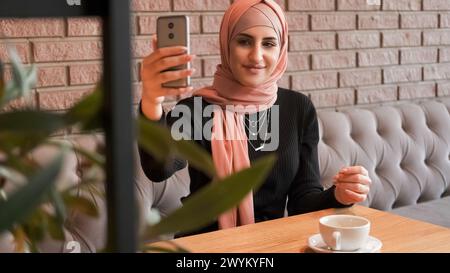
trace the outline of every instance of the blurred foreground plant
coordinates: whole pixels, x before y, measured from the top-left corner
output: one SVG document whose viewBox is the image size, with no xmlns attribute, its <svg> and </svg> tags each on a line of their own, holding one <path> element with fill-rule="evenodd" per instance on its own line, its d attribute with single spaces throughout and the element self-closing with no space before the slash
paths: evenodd
<svg viewBox="0 0 450 273">
<path fill-rule="evenodd" d="M 90 198 L 86 197 L 85 193 L 99 195 L 100 191 L 94 188 L 102 175 L 91 176 L 87 175 L 82 176 L 76 186 L 70 185 L 69 178 L 65 174 L 60 172 L 65 160 L 65 155 L 68 150 L 73 150 L 85 156 L 89 163 L 85 167 L 91 169 L 85 174 L 94 173 L 100 174 L 103 170 L 104 160 L 102 155 L 82 150 L 66 140 L 50 137 L 60 131 L 65 130 L 75 125 L 82 127 L 92 123 L 100 109 L 95 107 L 100 105 L 101 98 L 97 92 L 64 114 L 39 111 L 33 108 L 31 89 L 36 81 L 36 69 L 34 65 L 26 69 L 20 62 L 15 50 L 9 49 L 12 74 L 12 79 L 5 83 L 3 65 L 0 60 L 0 194 L 0 235 L 5 231 L 10 231 L 14 237 L 15 250 L 19 252 L 39 252 L 39 243 L 47 236 L 55 240 L 65 241 L 65 230 L 70 224 L 68 215 L 75 211 L 81 212 L 94 217 L 98 215 L 97 208 Z M 46 166 L 42 159 L 35 158 L 32 153 L 45 146 L 55 147 L 58 152 L 54 160 Z M 25 100 L 25 106 L 18 110 L 10 104 L 19 100 Z M 82 108 L 89 108 L 89 113 L 84 112 Z"/>
<path fill-rule="evenodd" d="M 55 113 L 29 109 L 6 111 L 1 109 L 13 100 L 29 95 L 36 76 L 35 67 L 24 68 L 17 57 L 11 57 L 13 80 L 5 84 L 3 78 L 2 66 L 0 61 L 0 192 L 4 199 L 0 201 L 0 234 L 8 230 L 14 235 L 17 251 L 39 251 L 38 242 L 42 240 L 47 232 L 55 239 L 64 240 L 64 228 L 74 224 L 67 221 L 67 210 L 75 209 L 95 217 L 98 213 L 96 206 L 79 191 L 86 188 L 90 194 L 102 195 L 102 191 L 95 187 L 102 176 L 85 178 L 76 186 L 60 189 L 55 181 L 59 180 L 65 150 L 71 149 L 87 158 L 91 163 L 90 167 L 99 169 L 104 172 L 104 156 L 98 153 L 84 150 L 80 147 L 65 144 L 51 138 L 56 133 L 76 125 L 85 131 L 102 129 L 103 94 L 102 85 L 98 85 L 96 89 L 65 113 Z M 145 251 L 185 251 L 181 248 L 169 249 L 153 247 L 145 245 L 145 240 L 166 234 L 192 231 L 208 224 L 215 220 L 218 215 L 228 210 L 237 204 L 252 190 L 256 190 L 262 183 L 275 162 L 274 156 L 269 156 L 254 163 L 252 167 L 218 181 L 211 157 L 208 153 L 192 141 L 176 141 L 172 139 L 169 130 L 140 116 L 136 120 L 138 129 L 137 133 L 139 144 L 159 160 L 164 161 L 175 156 L 188 160 L 189 164 L 210 176 L 213 181 L 203 189 L 189 198 L 183 206 L 166 217 L 149 223 L 140 236 L 139 248 Z M 41 166 L 28 155 L 39 146 L 57 146 L 61 152 L 48 166 Z M 16 190 L 11 194 L 4 192 L 6 182 L 16 184 Z"/>
</svg>

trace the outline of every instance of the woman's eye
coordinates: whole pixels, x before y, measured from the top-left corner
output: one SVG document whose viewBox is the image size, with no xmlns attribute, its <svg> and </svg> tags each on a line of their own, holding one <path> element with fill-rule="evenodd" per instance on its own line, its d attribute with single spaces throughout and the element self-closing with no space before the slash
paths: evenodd
<svg viewBox="0 0 450 273">
<path fill-rule="evenodd" d="M 267 47 L 273 47 L 277 46 L 277 44 L 273 42 L 267 42 L 262 44 L 264 45 L 262 46 Z"/>
<path fill-rule="evenodd" d="M 245 46 L 250 45 L 250 41 L 248 40 L 238 40 L 238 44 L 240 45 L 244 45 Z"/>
</svg>

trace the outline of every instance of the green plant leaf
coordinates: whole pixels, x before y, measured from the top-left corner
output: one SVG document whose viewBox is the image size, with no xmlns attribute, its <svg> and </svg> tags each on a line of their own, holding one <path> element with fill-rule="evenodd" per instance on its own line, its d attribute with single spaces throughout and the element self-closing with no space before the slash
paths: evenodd
<svg viewBox="0 0 450 273">
<path fill-rule="evenodd" d="M 0 132 L 0 150 L 5 151 L 10 151 L 20 146 L 21 153 L 24 154 L 38 145 L 46 139 L 51 134 L 66 127 L 66 122 L 61 114 L 38 111 L 30 110 L 24 110 L 15 112 L 1 113 L 0 116 L 0 128 L 3 128 Z"/>
<path fill-rule="evenodd" d="M 16 226 L 10 230 L 13 235 L 14 239 L 15 248 L 15 252 L 24 253 L 26 250 L 26 235 L 24 229 L 23 231 L 23 226 Z"/>
<path fill-rule="evenodd" d="M 31 175 L 33 175 L 36 171 L 38 166 L 36 165 L 37 164 L 25 156 L 22 156 L 14 154 L 8 154 L 7 160 L 1 164 L 3 164 L 9 168 L 19 173 L 24 176 L 22 185 L 24 185 L 27 181 Z M 21 149 L 24 147 L 20 147 Z"/>
<path fill-rule="evenodd" d="M 16 50 L 13 48 L 8 48 L 8 52 L 10 57 L 11 65 L 12 67 L 13 81 L 19 90 L 18 97 L 26 96 L 29 91 L 33 88 L 36 80 L 36 69 L 33 64 L 29 69 L 24 68 L 23 64 L 21 62 Z"/>
<path fill-rule="evenodd" d="M 42 201 L 44 197 L 49 191 L 55 180 L 58 174 L 62 164 L 62 155 L 59 155 L 48 167 L 40 171 L 30 178 L 27 184 L 11 195 L 6 202 L 0 202 L 0 232 L 11 228 L 14 223 L 19 222 L 26 218 Z"/>
<path fill-rule="evenodd" d="M 189 251 L 185 249 L 181 248 L 177 248 L 173 249 L 174 248 L 169 248 L 153 246 L 145 246 L 141 248 L 141 251 L 146 252 L 150 252 L 169 253 L 189 253 Z"/>
<path fill-rule="evenodd" d="M 181 140 L 179 141 L 173 141 L 173 145 L 175 148 L 174 154 L 187 160 L 191 166 L 193 166 L 213 178 L 215 174 L 215 167 L 212 160 L 211 155 L 194 142 L 186 140 Z"/>
<path fill-rule="evenodd" d="M 50 216 L 52 215 L 47 215 L 48 229 L 48 231 L 51 237 L 52 238 L 56 240 L 64 240 L 65 238 L 64 229 L 63 231 L 63 226 L 56 217 Z"/>
<path fill-rule="evenodd" d="M 0 165 L 0 178 L 6 178 L 8 181 L 17 186 L 23 184 L 25 181 L 25 176 L 24 176 L 19 172 L 7 166 Z M 0 183 L 0 190 L 1 188 L 1 181 Z"/>
<path fill-rule="evenodd" d="M 213 178 L 215 174 L 215 168 L 210 155 L 197 144 L 192 141 L 183 140 L 177 141 L 173 140 L 168 129 L 160 125 L 150 121 L 141 116 L 138 120 L 138 128 L 139 126 L 138 139 L 139 143 L 146 151 L 150 153 L 158 160 L 162 162 L 171 157 L 179 157 L 187 160 L 191 166 L 192 166 L 203 172 Z"/>
<path fill-rule="evenodd" d="M 257 190 L 273 166 L 275 159 L 275 155 L 269 155 L 255 162 L 253 166 L 225 178 L 221 181 L 214 181 L 189 198 L 183 205 L 183 206 L 175 211 L 155 225 L 147 228 L 144 238 L 153 238 L 160 235 L 178 232 L 187 232 L 195 230 L 208 224 L 215 220 L 217 216 L 233 207 L 247 195 L 252 189 Z"/>
<path fill-rule="evenodd" d="M 2 96 L 0 96 L 0 108 L 7 104 L 9 102 L 15 99 L 22 97 L 28 98 L 35 84 L 37 76 L 36 67 L 37 66 L 33 65 L 29 68 L 24 68 L 16 51 L 14 48 L 8 47 L 8 51 L 11 63 L 12 69 L 12 81 L 8 82 L 4 88 L 4 92 Z"/>
<path fill-rule="evenodd" d="M 99 216 L 99 213 L 97 207 L 88 199 L 82 196 L 75 196 L 68 193 L 63 195 L 63 197 L 64 201 L 67 206 L 68 207 L 72 209 L 77 210 L 90 216 L 97 217 Z"/>
<path fill-rule="evenodd" d="M 175 242 L 173 241 L 161 241 L 166 244 L 162 245 L 150 245 L 145 243 L 145 242 L 140 246 L 140 250 L 143 252 L 156 252 L 177 253 L 189 253 L 189 251 Z M 168 246 L 164 245 L 167 244 Z"/>
<path fill-rule="evenodd" d="M 69 124 L 80 122 L 82 130 L 92 130 L 102 128 L 102 117 L 103 95 L 103 84 L 98 84 L 93 92 L 85 97 L 81 100 L 66 113 L 65 117 Z"/>
<path fill-rule="evenodd" d="M 145 119 L 141 116 L 138 120 L 138 139 L 139 143 L 145 150 L 153 155 L 156 159 L 160 161 L 164 161 L 167 156 L 171 153 L 171 142 L 172 138 L 166 130 L 166 129 Z"/>
<path fill-rule="evenodd" d="M 66 207 L 60 193 L 59 192 L 54 185 L 50 190 L 50 198 L 53 204 L 55 210 L 56 216 L 55 220 L 56 219 L 59 225 L 63 225 L 64 222 L 67 217 Z"/>
<path fill-rule="evenodd" d="M 48 219 L 42 208 L 36 208 L 27 219 L 23 221 L 23 227 L 29 241 L 36 242 L 42 241 L 45 235 L 48 225 Z"/>
<path fill-rule="evenodd" d="M 30 134 L 26 134 L 17 132 L 7 131 L 0 131 L 0 150 L 10 155 L 13 150 L 15 154 L 23 156 L 26 153 L 40 144 L 49 134 L 38 133 Z"/>
<path fill-rule="evenodd" d="M 9 112 L 0 114 L 0 128 L 2 128 L 2 131 L 10 131 L 19 132 L 25 134 L 29 134 L 40 133 L 49 134 L 64 127 L 66 123 L 62 114 L 39 111 L 31 110 L 20 110 L 22 111 Z"/>
</svg>

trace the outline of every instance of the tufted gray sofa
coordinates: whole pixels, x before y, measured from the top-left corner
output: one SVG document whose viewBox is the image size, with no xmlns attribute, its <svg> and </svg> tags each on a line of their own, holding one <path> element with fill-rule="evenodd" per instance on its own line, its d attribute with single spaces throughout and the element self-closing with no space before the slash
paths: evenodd
<svg viewBox="0 0 450 273">
<path fill-rule="evenodd" d="M 325 187 L 330 186 L 331 179 L 340 167 L 348 165 L 361 165 L 366 167 L 373 182 L 368 199 L 362 204 L 376 209 L 387 210 L 397 214 L 443 226 L 450 227 L 450 99 L 444 99 L 440 102 L 434 101 L 417 104 L 403 104 L 395 106 L 386 106 L 369 109 L 353 109 L 341 112 L 319 112 L 320 139 L 319 150 L 320 171 L 322 182 Z"/>
<path fill-rule="evenodd" d="M 332 177 L 341 167 L 351 165 L 361 165 L 367 168 L 373 182 L 369 198 L 362 204 L 377 209 L 390 211 L 397 214 L 450 228 L 450 98 L 417 104 L 409 103 L 393 106 L 385 106 L 368 109 L 352 109 L 339 112 L 318 111 L 320 138 L 318 146 L 321 180 L 325 188 L 331 186 Z M 157 208 L 163 217 L 181 205 L 180 198 L 188 194 L 189 177 L 186 168 L 178 172 L 167 181 L 160 183 L 153 183 L 147 179 L 140 167 L 138 155 L 136 158 L 136 173 L 135 178 L 136 194 L 140 208 L 141 216 L 152 207 Z M 99 219 L 80 214 L 70 214 L 72 225 L 68 226 L 66 231 L 66 242 L 56 242 L 48 239 L 41 245 L 43 251 L 54 252 L 68 252 L 67 241 L 74 240 L 81 242 L 81 252 L 93 252 L 103 248 L 105 242 L 106 218 L 104 199 L 98 198 L 97 202 L 101 211 Z M 83 158 L 76 154 L 70 154 L 65 163 L 65 177 L 69 178 L 70 183 L 77 183 L 82 172 Z M 103 144 L 103 137 L 90 135 L 76 137 L 69 141 L 93 151 Z M 13 251 L 10 234 L 1 234 L 0 239 L 0 251 Z M 35 156 L 41 158 L 50 157 L 51 151 L 37 151 Z"/>
</svg>

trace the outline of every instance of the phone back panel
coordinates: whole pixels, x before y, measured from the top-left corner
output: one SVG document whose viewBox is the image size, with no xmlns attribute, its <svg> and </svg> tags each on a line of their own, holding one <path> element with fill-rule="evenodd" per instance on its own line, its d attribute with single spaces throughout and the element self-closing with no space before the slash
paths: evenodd
<svg viewBox="0 0 450 273">
<path fill-rule="evenodd" d="M 157 34 L 158 48 L 164 47 L 175 46 L 184 46 L 188 48 L 188 54 L 190 53 L 189 24 L 189 18 L 186 16 L 180 15 L 178 16 L 167 16 L 159 17 L 157 21 Z M 185 87 L 190 85 L 190 77 L 185 78 L 163 84 L 164 87 Z M 174 67 L 167 70 L 176 70 L 189 69 L 190 65 L 188 62 L 187 64 Z"/>
</svg>

